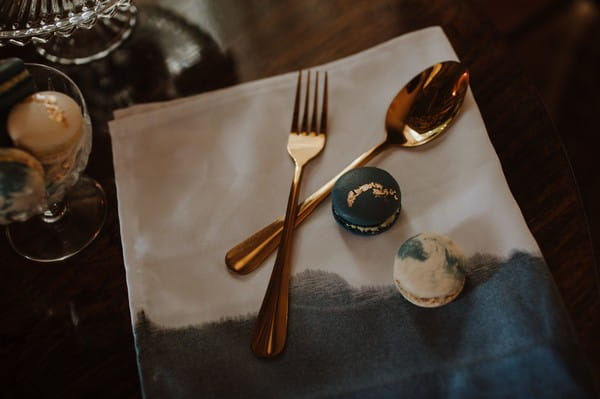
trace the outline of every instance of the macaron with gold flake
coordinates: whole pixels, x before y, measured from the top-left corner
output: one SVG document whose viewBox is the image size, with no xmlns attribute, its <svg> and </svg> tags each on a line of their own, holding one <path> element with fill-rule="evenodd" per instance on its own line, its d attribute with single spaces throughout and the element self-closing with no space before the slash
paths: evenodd
<svg viewBox="0 0 600 399">
<path fill-rule="evenodd" d="M 80 107 L 72 98 L 61 92 L 49 91 L 43 91 L 32 94 L 11 109 L 8 115 L 7 126 L 8 132 L 15 146 L 20 148 L 34 155 L 41 163 L 46 170 L 46 181 L 53 181 L 60 178 L 65 174 L 61 165 L 71 159 L 76 151 L 80 146 L 82 140 L 84 123 Z"/>
<path fill-rule="evenodd" d="M 433 233 L 421 233 L 405 241 L 401 246 L 396 254 L 394 266 L 394 280 L 397 288 L 406 299 L 417 306 L 426 307 L 436 307 L 444 305 L 452 301 L 459 295 L 463 288 L 466 280 L 464 270 L 465 258 L 459 247 L 447 237 Z"/>
<path fill-rule="evenodd" d="M 365 167 L 352 170 L 341 176 L 336 182 L 332 190 L 332 210 L 335 220 L 348 231 L 362 235 L 371 235 L 378 234 L 390 228 L 398 217 L 401 207 L 401 194 L 399 186 L 395 179 L 385 170 L 374 167 Z"/>
<path fill-rule="evenodd" d="M 23 221 L 33 215 L 42 212 L 45 197 L 45 191 L 44 174 L 42 166 L 34 157 L 27 153 L 16 148 L 0 148 L 0 224 L 8 224 L 15 221 Z"/>
</svg>

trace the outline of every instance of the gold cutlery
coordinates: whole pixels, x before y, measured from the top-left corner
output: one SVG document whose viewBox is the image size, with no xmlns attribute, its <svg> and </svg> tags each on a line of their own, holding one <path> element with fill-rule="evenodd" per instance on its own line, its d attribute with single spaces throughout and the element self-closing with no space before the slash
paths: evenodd
<svg viewBox="0 0 600 399">
<path fill-rule="evenodd" d="M 415 76 L 393 99 L 386 113 L 386 136 L 384 140 L 358 157 L 337 175 L 301 203 L 295 225 L 299 225 L 329 194 L 336 180 L 347 171 L 365 165 L 374 157 L 390 147 L 399 147 L 410 148 L 419 146 L 438 138 L 454 120 L 460 109 L 468 88 L 469 74 L 462 64 L 451 60 L 433 65 Z M 256 269 L 279 244 L 284 219 L 280 218 L 258 231 L 228 251 L 226 255 L 226 263 L 230 271 L 240 274 L 246 274 Z"/>
<path fill-rule="evenodd" d="M 284 349 L 287 336 L 289 285 L 291 266 L 290 259 L 294 229 L 298 212 L 298 200 L 300 187 L 304 166 L 321 152 L 325 145 L 327 118 L 327 94 L 328 86 L 327 73 L 325 73 L 320 125 L 317 129 L 318 87 L 318 71 L 316 74 L 314 90 L 314 100 L 310 128 L 308 124 L 310 85 L 310 70 L 307 77 L 303 116 L 301 126 L 298 125 L 299 107 L 302 73 L 299 71 L 298 77 L 291 128 L 288 140 L 287 150 L 295 165 L 294 177 L 290 190 L 285 216 L 282 223 L 281 240 L 274 266 L 265 296 L 258 315 L 251 346 L 254 353 L 261 357 L 271 357 L 276 355 Z"/>
</svg>

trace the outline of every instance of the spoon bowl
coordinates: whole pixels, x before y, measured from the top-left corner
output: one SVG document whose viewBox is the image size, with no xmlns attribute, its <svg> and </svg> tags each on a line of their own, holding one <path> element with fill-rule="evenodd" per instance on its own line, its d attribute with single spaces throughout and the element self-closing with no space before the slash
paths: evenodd
<svg viewBox="0 0 600 399">
<path fill-rule="evenodd" d="M 386 142 L 404 147 L 414 147 L 422 145 L 433 140 L 443 133 L 455 118 L 461 108 L 468 87 L 469 75 L 462 64 L 452 61 L 448 61 L 431 66 L 416 76 L 395 96 L 387 110 L 385 123 L 386 133 Z"/>
<path fill-rule="evenodd" d="M 447 61 L 430 66 L 411 79 L 395 97 L 388 108 L 385 121 L 386 135 L 384 140 L 361 155 L 304 201 L 299 207 L 295 226 L 297 227 L 330 193 L 336 181 L 349 170 L 364 166 L 372 159 L 386 149 L 397 146 L 408 148 L 420 146 L 440 137 L 446 131 L 460 110 L 468 88 L 469 74 L 463 65 L 454 61 Z M 267 257 L 278 247 L 283 227 L 283 217 L 280 217 L 228 251 L 225 260 L 230 271 L 239 274 L 247 274 L 258 268 Z"/>
</svg>

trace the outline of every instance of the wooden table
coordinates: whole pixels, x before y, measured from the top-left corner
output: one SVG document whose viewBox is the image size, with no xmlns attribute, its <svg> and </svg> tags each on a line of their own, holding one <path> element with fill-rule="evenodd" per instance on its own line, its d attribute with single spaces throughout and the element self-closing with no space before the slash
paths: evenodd
<svg viewBox="0 0 600 399">
<path fill-rule="evenodd" d="M 81 253 L 66 261 L 53 264 L 39 264 L 25 260 L 12 251 L 5 238 L 0 238 L 0 350 L 3 370 L 0 374 L 3 397 L 140 397 L 140 392 L 122 256 L 110 141 L 107 125 L 112 109 L 133 102 L 144 102 L 182 96 L 327 62 L 362 50 L 412 30 L 441 24 L 458 54 L 471 72 L 471 85 L 511 189 L 545 257 L 564 300 L 583 349 L 591 361 L 596 376 L 600 376 L 600 302 L 597 266 L 593 257 L 588 228 L 568 160 L 556 132 L 532 86 L 525 81 L 509 51 L 475 7 L 458 0 L 427 2 L 419 0 L 183 0 L 176 2 L 177 12 L 162 9 L 156 2 L 139 2 L 139 25 L 129 41 L 109 58 L 86 66 L 62 68 L 79 83 L 90 106 L 94 127 L 94 145 L 87 172 L 101 183 L 107 192 L 109 209 L 106 223 L 98 239 Z M 198 55 L 181 72 L 173 72 L 165 61 L 185 41 Z M 44 62 L 30 47 L 20 48 L 0 48 L 0 56 L 19 56 L 28 61 Z"/>
</svg>

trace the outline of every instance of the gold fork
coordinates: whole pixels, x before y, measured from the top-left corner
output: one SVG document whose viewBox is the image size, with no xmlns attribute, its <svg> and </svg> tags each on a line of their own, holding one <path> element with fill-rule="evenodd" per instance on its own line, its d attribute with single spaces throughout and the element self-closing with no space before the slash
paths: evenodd
<svg viewBox="0 0 600 399">
<path fill-rule="evenodd" d="M 277 355 L 284 349 L 287 337 L 288 306 L 289 300 L 289 283 L 291 267 L 290 260 L 292 241 L 298 208 L 298 200 L 303 169 L 306 164 L 321 152 L 325 145 L 325 141 L 327 121 L 327 93 L 328 87 L 327 72 L 325 72 L 323 95 L 319 128 L 317 130 L 318 86 L 318 71 L 315 80 L 313 109 L 310 127 L 308 125 L 310 81 L 310 70 L 307 74 L 306 91 L 302 124 L 298 127 L 299 108 L 302 73 L 298 72 L 298 76 L 291 129 L 288 140 L 287 150 L 296 165 L 287 205 L 282 236 L 274 266 L 265 296 L 258 315 L 251 346 L 254 353 L 261 357 L 271 357 Z"/>
</svg>

